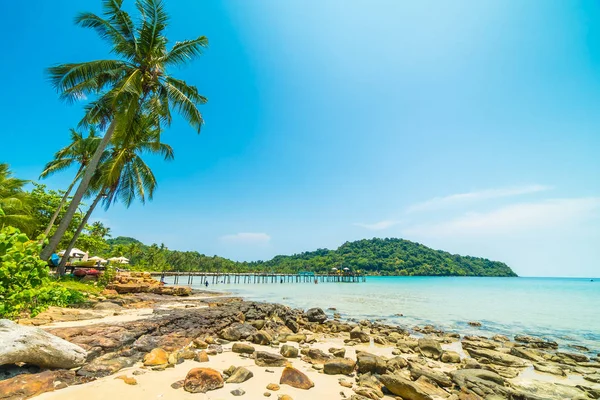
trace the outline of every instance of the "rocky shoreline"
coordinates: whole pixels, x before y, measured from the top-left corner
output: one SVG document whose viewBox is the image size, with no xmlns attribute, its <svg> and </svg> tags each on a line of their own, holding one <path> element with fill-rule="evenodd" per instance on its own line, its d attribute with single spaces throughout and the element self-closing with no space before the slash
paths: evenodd
<svg viewBox="0 0 600 400">
<path fill-rule="evenodd" d="M 253 302 L 201 292 L 185 298 L 153 293 L 118 294 L 109 290 L 108 296 L 97 298 L 91 310 L 53 310 L 16 325 L 6 322 L 0 325 L 0 362 L 0 399 L 13 400 L 34 397 L 56 399 L 80 396 L 86 399 L 110 397 L 111 390 L 126 393 L 129 400 L 155 398 L 147 393 L 159 391 L 161 398 L 254 398 L 275 396 L 282 400 L 310 398 L 349 399 L 459 400 L 500 399 L 538 400 L 543 399 L 600 399 L 600 355 L 589 357 L 582 352 L 562 349 L 554 342 L 530 336 L 462 336 L 426 326 L 410 332 L 402 328 L 371 321 L 342 321 L 334 310 L 309 309 L 305 311 L 274 304 Z M 44 351 L 44 342 L 52 347 L 51 357 L 40 359 L 39 354 Z M 22 343 L 23 347 L 16 353 L 14 343 Z M 14 336 L 10 343 L 6 340 L 8 332 Z M 25 325 L 41 325 L 44 329 L 29 327 Z M 208 393 L 208 397 L 198 397 L 198 393 Z"/>
</svg>

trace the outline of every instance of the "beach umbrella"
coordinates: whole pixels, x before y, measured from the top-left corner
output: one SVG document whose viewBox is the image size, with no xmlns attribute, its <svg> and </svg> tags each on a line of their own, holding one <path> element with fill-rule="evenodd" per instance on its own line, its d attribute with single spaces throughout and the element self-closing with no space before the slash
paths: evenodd
<svg viewBox="0 0 600 400">
<path fill-rule="evenodd" d="M 343 268 L 344 271 L 349 271 L 350 269 L 346 267 L 347 268 Z"/>
<path fill-rule="evenodd" d="M 102 264 L 108 263 L 106 262 L 108 261 L 100 257 L 96 256 L 93 257 L 89 258 L 88 257 L 88 261 L 93 261 L 97 262 L 98 261 Z"/>
<path fill-rule="evenodd" d="M 88 253 L 82 250 L 75 248 L 74 248 L 70 250 L 69 258 L 78 258 L 82 260 L 83 261 L 87 261 L 88 259 Z M 58 255 L 62 257 L 63 256 L 65 255 L 65 250 L 58 252 Z"/>
<path fill-rule="evenodd" d="M 121 264 L 125 264 L 129 263 L 129 259 L 126 258 L 121 256 L 122 257 L 113 257 L 108 259 L 108 261 L 117 263 Z"/>
</svg>

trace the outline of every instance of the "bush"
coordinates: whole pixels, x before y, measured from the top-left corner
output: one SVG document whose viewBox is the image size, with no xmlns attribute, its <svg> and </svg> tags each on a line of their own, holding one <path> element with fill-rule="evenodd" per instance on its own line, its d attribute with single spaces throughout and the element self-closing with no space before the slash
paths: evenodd
<svg viewBox="0 0 600 400">
<path fill-rule="evenodd" d="M 84 301 L 84 296 L 80 293 L 60 286 L 50 280 L 48 268 L 45 262 L 38 257 L 42 245 L 37 241 L 32 241 L 16 228 L 8 227 L 0 230 L 0 318 L 14 318 L 26 313 L 32 316 L 36 315 L 52 305 L 63 306 Z"/>
<path fill-rule="evenodd" d="M 102 286 L 106 286 L 114 280 L 116 276 L 116 268 L 112 265 L 108 264 L 105 268 L 105 269 L 98 279 L 98 284 Z"/>
</svg>

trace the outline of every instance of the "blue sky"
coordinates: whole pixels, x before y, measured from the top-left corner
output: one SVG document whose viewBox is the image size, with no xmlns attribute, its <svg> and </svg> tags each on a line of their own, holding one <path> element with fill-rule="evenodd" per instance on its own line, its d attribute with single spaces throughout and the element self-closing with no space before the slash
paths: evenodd
<svg viewBox="0 0 600 400">
<path fill-rule="evenodd" d="M 338 246 L 346 241 L 374 237 L 401 237 L 444 250 L 505 261 L 521 275 L 552 276 L 599 276 L 600 256 L 600 5 L 595 1 L 420 1 L 262 0 L 199 1 L 166 0 L 172 23 L 167 35 L 174 41 L 205 34 L 211 46 L 193 65 L 174 72 L 196 86 L 210 101 L 202 110 L 206 123 L 200 136 L 178 119 L 162 139 L 175 148 L 175 162 L 149 159 L 160 183 L 153 203 L 100 211 L 94 216 L 110 225 L 114 235 L 133 236 L 147 243 L 164 243 L 170 248 L 222 255 L 239 260 L 267 259 L 275 255 Z M 0 3 L 5 56 L 0 67 L 3 80 L 0 162 L 8 162 L 19 176 L 35 180 L 45 162 L 68 140 L 68 130 L 81 118 L 81 105 L 62 104 L 45 77 L 43 69 L 54 64 L 110 57 L 106 45 L 91 32 L 72 25 L 77 11 L 100 12 L 100 1 L 33 1 Z M 69 172 L 46 180 L 51 188 L 65 188 L 72 176 Z"/>
</svg>

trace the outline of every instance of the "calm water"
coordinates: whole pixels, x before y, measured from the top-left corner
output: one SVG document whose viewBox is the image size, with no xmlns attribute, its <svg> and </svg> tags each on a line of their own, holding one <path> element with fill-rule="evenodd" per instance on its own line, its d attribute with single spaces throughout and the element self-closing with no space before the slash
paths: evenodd
<svg viewBox="0 0 600 400">
<path fill-rule="evenodd" d="M 485 334 L 499 333 L 511 336 L 517 333 L 535 334 L 556 340 L 564 344 L 578 344 L 587 346 L 596 352 L 600 351 L 600 280 L 557 278 L 471 278 L 439 277 L 368 277 L 366 283 L 320 283 L 316 285 L 309 283 L 210 285 L 208 289 L 230 292 L 250 300 L 276 302 L 299 308 L 320 307 L 324 309 L 334 307 L 346 318 L 383 319 L 387 322 L 409 328 L 418 325 L 430 324 L 450 331 Z M 469 320 L 482 322 L 482 328 L 471 328 L 468 324 Z M 193 287 L 204 288 L 197 277 Z M 403 314 L 402 318 L 394 315 Z"/>
</svg>

